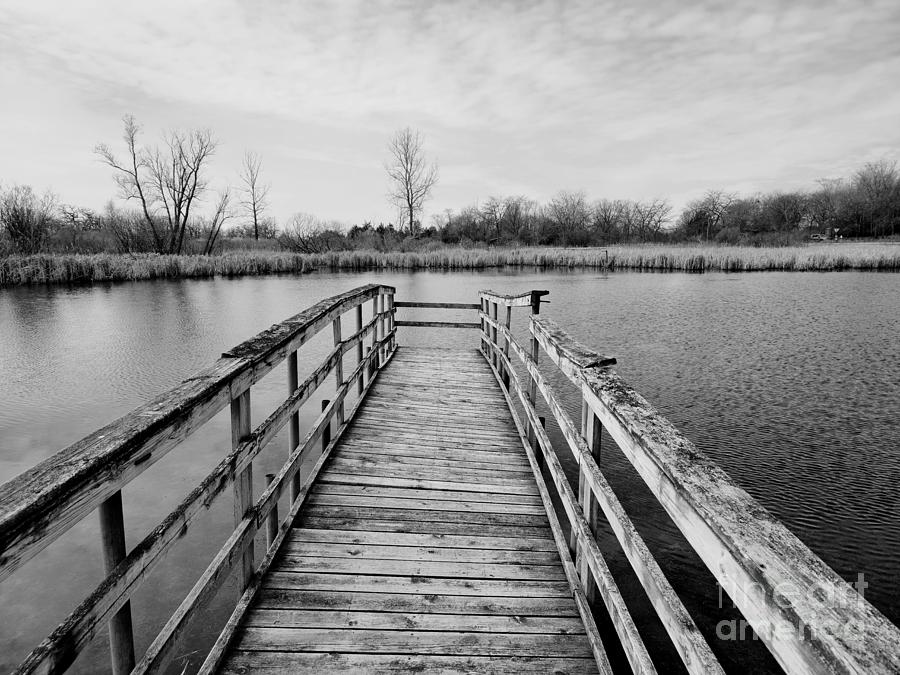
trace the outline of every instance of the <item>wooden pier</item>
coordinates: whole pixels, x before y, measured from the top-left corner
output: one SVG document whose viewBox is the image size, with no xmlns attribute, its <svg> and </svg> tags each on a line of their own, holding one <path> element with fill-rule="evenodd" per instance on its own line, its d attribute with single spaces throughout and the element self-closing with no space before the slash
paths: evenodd
<svg viewBox="0 0 900 675">
<path fill-rule="evenodd" d="M 222 670 L 235 673 L 272 669 L 296 672 L 411 670 L 415 672 L 434 670 L 515 672 L 597 672 L 592 652 L 567 581 L 535 480 L 503 395 L 478 351 L 402 348 L 382 372 L 311 491 L 307 503 L 260 588 L 259 597 L 242 620 Z"/>
<path fill-rule="evenodd" d="M 83 518 L 99 510 L 106 579 L 23 661 L 17 673 L 63 673 L 98 632 L 108 631 L 113 673 L 155 673 L 168 668 L 175 648 L 229 575 L 237 574 L 241 586 L 232 614 L 198 672 L 500 672 L 611 673 L 606 647 L 615 640 L 634 673 L 654 673 L 655 666 L 595 538 L 601 519 L 608 524 L 688 673 L 721 673 L 714 630 L 696 626 L 599 468 L 601 428 L 627 459 L 787 673 L 876 673 L 900 672 L 900 632 L 694 446 L 614 372 L 615 360 L 582 345 L 540 312 L 542 290 L 509 296 L 484 290 L 476 303 L 395 302 L 393 287 L 369 284 L 321 302 L 223 354 L 210 368 L 0 487 L 0 583 Z M 231 406 L 232 450 L 143 541 L 127 551 L 121 489 L 224 408 Z M 136 654 L 129 599 L 171 547 L 185 536 L 203 536 L 191 524 L 215 498 L 230 493 L 234 503 L 234 530 L 144 654 Z M 251 387 L 280 363 L 287 366 L 288 398 L 255 428 L 250 418 Z M 404 327 L 471 330 L 472 348 L 456 350 L 397 345 Z M 286 462 L 254 495 L 254 458 L 286 427 Z M 330 326 L 335 347 L 304 381 L 297 376 L 303 343 Z M 546 375 L 547 367 L 558 369 L 580 392 L 581 423 L 569 418 L 564 398 Z M 476 312 L 476 321 L 413 321 L 396 317 L 403 308 Z M 325 382 L 335 383 L 315 421 L 302 437 L 298 411 Z M 538 413 L 538 404 L 552 416 L 566 447 L 555 448 Z M 514 312 L 527 312 L 528 342 L 519 342 L 511 329 Z M 558 453 L 565 452 L 579 465 L 579 484 L 569 485 Z M 601 636 L 594 619 L 602 613 L 615 630 Z M 259 561 L 254 552 L 257 540 L 265 552 Z M 301 463 L 313 469 L 301 479 Z"/>
</svg>

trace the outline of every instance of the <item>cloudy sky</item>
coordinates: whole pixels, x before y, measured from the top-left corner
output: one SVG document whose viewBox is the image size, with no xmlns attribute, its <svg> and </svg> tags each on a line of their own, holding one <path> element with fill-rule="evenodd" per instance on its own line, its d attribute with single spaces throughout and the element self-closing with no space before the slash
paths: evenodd
<svg viewBox="0 0 900 675">
<path fill-rule="evenodd" d="M 831 0 L 657 2 L 381 2 L 373 1 L 151 2 L 0 0 L 0 181 L 53 189 L 65 201 L 99 208 L 116 192 L 110 173 L 91 152 L 101 140 L 121 151 L 121 117 L 133 112 L 151 143 L 166 129 L 210 127 L 220 143 L 210 175 L 213 187 L 236 183 L 241 155 L 249 148 L 263 156 L 263 176 L 271 185 L 271 209 L 280 220 L 299 210 L 349 222 L 392 220 L 396 212 L 387 205 L 386 144 L 393 131 L 408 125 L 422 131 L 429 156 L 439 161 L 441 177 L 425 217 L 496 195 L 523 194 L 543 201 L 561 188 L 585 190 L 590 197 L 668 198 L 678 205 L 712 187 L 747 192 L 812 186 L 815 179 L 846 174 L 866 161 L 900 155 L 900 0 Z"/>
</svg>

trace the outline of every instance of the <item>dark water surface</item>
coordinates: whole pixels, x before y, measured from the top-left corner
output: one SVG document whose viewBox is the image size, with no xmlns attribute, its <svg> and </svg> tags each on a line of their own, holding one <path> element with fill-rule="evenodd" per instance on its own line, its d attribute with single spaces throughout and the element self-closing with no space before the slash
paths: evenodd
<svg viewBox="0 0 900 675">
<path fill-rule="evenodd" d="M 89 287 L 0 290 L 0 482 L 4 482 L 211 363 L 223 350 L 325 297 L 372 280 L 395 285 L 398 299 L 475 302 L 480 288 L 509 292 L 541 287 L 552 291 L 542 312 L 557 320 L 581 341 L 618 358 L 618 371 L 736 480 L 847 580 L 865 574 L 866 597 L 893 621 L 900 624 L 900 359 L 900 275 L 871 273 L 639 274 L 638 273 L 486 273 L 342 274 L 121 284 Z M 13 667 L 64 618 L 102 577 L 97 517 L 91 515 L 0 586 L 0 671 Z M 714 638 L 720 598 L 714 585 L 621 455 L 606 442 L 602 462 L 614 487 L 706 634 Z M 129 547 L 137 543 L 230 449 L 227 410 L 123 490 Z M 141 653 L 232 530 L 230 493 L 205 513 L 139 590 L 132 603 Z M 181 647 L 171 671 L 197 665 L 225 617 L 237 590 L 227 588 Z M 257 423 L 281 401 L 287 384 L 280 367 L 253 389 L 253 418 Z M 400 344 L 476 344 L 476 331 L 416 331 L 400 334 Z M 731 670 L 766 669 L 748 645 L 716 645 Z M 101 672 L 109 668 L 104 631 L 77 663 L 77 672 Z M 331 347 L 330 331 L 301 350 L 302 369 L 312 370 Z M 284 458 L 286 438 L 279 436 L 258 464 L 255 479 L 277 469 Z M 653 636 L 660 632 L 635 591 L 634 611 Z M 626 590 L 635 590 L 620 559 L 611 552 L 612 564 Z M 317 399 L 305 406 L 301 424 L 308 427 L 319 407 Z M 577 420 L 578 401 L 570 399 L 569 410 Z M 420 318 L 448 318 L 422 310 Z M 513 315 L 521 332 L 525 314 Z"/>
</svg>

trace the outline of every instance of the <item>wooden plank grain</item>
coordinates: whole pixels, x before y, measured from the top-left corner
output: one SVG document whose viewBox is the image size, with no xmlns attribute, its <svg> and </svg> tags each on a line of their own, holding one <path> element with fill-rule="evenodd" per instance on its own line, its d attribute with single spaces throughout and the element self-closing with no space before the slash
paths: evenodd
<svg viewBox="0 0 900 675">
<path fill-rule="evenodd" d="M 472 524 L 440 521 L 420 521 L 403 519 L 399 517 L 389 520 L 351 516 L 339 517 L 309 513 L 300 515 L 297 521 L 298 526 L 306 528 L 346 530 L 370 532 L 407 533 L 449 535 L 463 535 L 472 533 L 473 529 Z M 494 525 L 479 523 L 476 531 L 482 536 L 513 537 L 551 539 L 550 528 L 546 526 L 526 526 Z"/>
<path fill-rule="evenodd" d="M 291 609 L 363 611 L 453 614 L 540 617 L 557 616 L 578 617 L 578 613 L 572 598 L 562 595 L 553 597 L 460 595 L 429 593 L 401 593 L 360 592 L 349 590 L 301 590 L 264 587 L 260 592 L 255 607 L 262 609 Z"/>
<path fill-rule="evenodd" d="M 464 502 L 483 503 L 518 504 L 541 505 L 538 495 L 507 494 L 490 492 L 471 492 L 444 490 L 422 490 L 403 488 L 345 484 L 341 483 L 317 483 L 312 494 L 317 495 L 339 495 L 376 496 L 401 499 L 406 498 L 432 500 L 448 500 Z"/>
<path fill-rule="evenodd" d="M 577 635 L 585 633 L 581 618 L 491 614 L 446 614 L 430 612 L 394 612 L 354 610 L 331 610 L 264 608 L 255 608 L 248 613 L 245 625 L 257 627 L 341 629 L 348 628 L 359 630 L 392 630 L 437 631 L 488 633 L 537 633 L 551 635 Z"/>
<path fill-rule="evenodd" d="M 445 631 L 360 630 L 303 628 L 298 629 L 245 627 L 241 633 L 241 646 L 242 650 L 267 651 L 366 653 L 395 653 L 459 655 L 510 656 L 549 656 L 573 658 L 586 658 L 592 655 L 584 635 L 559 635 L 496 633 L 473 633 Z"/>
<path fill-rule="evenodd" d="M 249 672 L 268 673 L 371 673 L 375 674 L 396 673 L 431 673 L 441 675 L 450 675 L 480 673 L 493 673 L 497 675 L 539 674 L 544 675 L 548 673 L 578 675 L 597 672 L 593 660 L 589 658 L 554 657 L 505 657 L 375 654 L 321 653 L 239 651 L 232 655 L 221 671 L 228 675 L 245 675 Z"/>
<path fill-rule="evenodd" d="M 571 591 L 566 581 L 542 578 L 537 580 L 447 577 L 437 577 L 426 575 L 383 575 L 364 573 L 330 573 L 309 571 L 293 572 L 274 570 L 266 578 L 266 588 L 273 589 L 367 592 L 384 593 L 398 595 L 411 594 L 507 597 L 563 597 L 571 600 Z"/>
<path fill-rule="evenodd" d="M 367 464 L 376 465 L 407 465 L 412 468 L 421 467 L 457 469 L 461 471 L 485 471 L 492 472 L 509 477 L 526 476 L 530 475 L 530 467 L 510 462 L 492 462 L 468 461 L 464 459 L 468 455 L 460 453 L 451 459 L 444 459 L 396 454 L 376 455 L 365 450 L 351 447 L 341 448 L 337 456 L 346 459 L 360 460 Z"/>
<path fill-rule="evenodd" d="M 320 506 L 338 506 L 425 510 L 442 512 L 451 511 L 489 513 L 522 514 L 540 515 L 544 513 L 542 505 L 524 504 L 514 504 L 495 502 L 480 502 L 433 499 L 420 499 L 411 497 L 399 498 L 390 498 L 383 496 L 348 495 L 330 494 L 316 494 L 309 497 L 308 504 L 310 509 Z M 439 514 L 434 515 L 439 518 Z"/>
<path fill-rule="evenodd" d="M 349 574 L 360 574 L 367 573 L 398 576 L 421 576 L 451 578 L 522 580 L 565 580 L 565 575 L 560 565 L 520 565 L 505 563 L 465 562 L 453 562 L 422 560 L 404 560 L 363 558 L 335 558 L 296 556 L 285 554 L 280 568 L 298 572 L 311 572 Z"/>
<path fill-rule="evenodd" d="M 350 530 L 337 530 L 302 528 L 294 528 L 289 541 L 320 542 L 358 544 L 376 544 L 398 546 L 416 546 L 458 548 L 497 549 L 527 551 L 556 551 L 555 545 L 545 539 L 536 538 L 435 534 L 391 533 L 372 531 L 362 532 Z"/>
<path fill-rule="evenodd" d="M 378 475 L 371 471 L 366 474 L 359 474 L 352 470 L 348 472 L 332 468 L 323 472 L 320 482 L 339 483 L 388 487 L 399 487 L 420 489 L 483 492 L 486 488 L 486 484 L 482 482 L 472 482 L 471 478 L 458 480 L 444 476 L 444 480 L 414 477 L 396 478 L 397 473 L 383 472 L 387 475 Z M 510 484 L 493 482 L 489 484 L 491 491 L 499 493 L 534 495 L 534 487 L 525 483 Z"/>
<path fill-rule="evenodd" d="M 508 550 L 493 548 L 455 548 L 424 546 L 412 546 L 363 543 L 313 542 L 288 539 L 282 549 L 285 556 L 343 558 L 357 560 L 371 559 L 382 560 L 467 562 L 498 564 L 529 565 L 559 565 L 559 557 L 555 551 Z"/>
<path fill-rule="evenodd" d="M 418 437 L 427 440 L 442 440 L 448 442 L 454 442 L 468 447 L 475 446 L 487 446 L 491 448 L 502 447 L 514 447 L 508 435 L 503 433 L 487 432 L 483 435 L 474 433 L 475 429 L 468 430 L 433 427 L 422 425 L 412 428 L 400 420 L 387 420 L 381 424 L 355 427 L 348 439 L 367 438 L 382 440 L 413 440 Z"/>
<path fill-rule="evenodd" d="M 374 478 L 392 478 L 397 475 L 402 475 L 409 479 L 416 479 L 437 482 L 446 482 L 469 483 L 475 480 L 482 485 L 482 489 L 486 485 L 509 488 L 516 488 L 528 493 L 534 492 L 527 478 L 519 478 L 502 476 L 497 472 L 486 470 L 462 469 L 456 470 L 439 467 L 430 468 L 426 467 L 419 468 L 397 462 L 370 462 L 336 456 L 325 471 L 325 476 L 329 476 L 333 472 L 356 475 L 361 479 L 365 477 Z"/>
<path fill-rule="evenodd" d="M 352 442 L 348 441 L 341 450 L 342 455 L 345 452 L 363 452 L 372 457 L 385 456 L 401 458 L 405 457 L 432 460 L 454 461 L 456 457 L 465 458 L 466 461 L 482 464 L 486 468 L 491 468 L 495 465 L 515 467 L 528 466 L 520 454 L 510 449 L 499 448 L 474 450 L 467 448 L 442 445 L 438 442 L 430 444 L 420 443 L 389 444 L 373 439 L 363 439 L 355 438 Z"/>
<path fill-rule="evenodd" d="M 320 517 L 343 518 L 354 518 L 415 521 L 438 521 L 444 523 L 467 523 L 475 525 L 510 525 L 526 527 L 543 527 L 547 524 L 541 515 L 453 511 L 436 511 L 398 508 L 343 506 L 320 506 L 315 509 L 315 515 Z"/>
</svg>

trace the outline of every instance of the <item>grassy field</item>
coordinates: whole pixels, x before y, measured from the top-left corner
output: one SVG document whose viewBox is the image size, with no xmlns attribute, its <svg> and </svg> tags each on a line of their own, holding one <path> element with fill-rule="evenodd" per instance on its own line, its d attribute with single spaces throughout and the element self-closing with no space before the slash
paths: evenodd
<svg viewBox="0 0 900 675">
<path fill-rule="evenodd" d="M 309 255 L 267 251 L 243 251 L 214 256 L 50 254 L 0 257 L 0 286 L 57 283 L 81 283 L 169 278 L 190 278 L 291 273 L 298 274 L 322 270 L 363 271 L 377 269 L 415 270 L 420 269 L 455 270 L 496 268 L 505 266 L 535 268 L 599 268 L 611 270 L 712 271 L 763 271 L 900 270 L 900 243 L 845 243 L 841 242 L 791 247 L 757 248 L 753 247 L 668 245 L 614 246 L 607 248 L 555 248 L 533 247 L 478 249 L 449 248 L 426 252 L 348 251 Z"/>
</svg>

